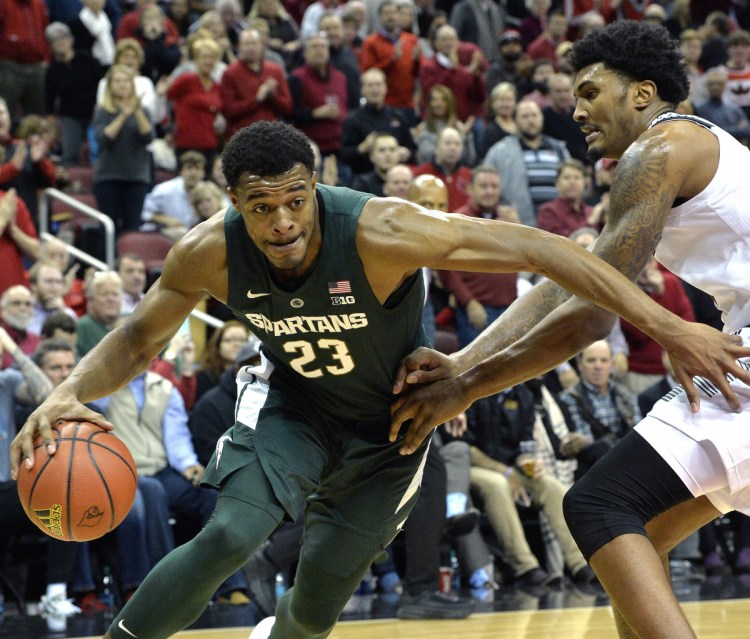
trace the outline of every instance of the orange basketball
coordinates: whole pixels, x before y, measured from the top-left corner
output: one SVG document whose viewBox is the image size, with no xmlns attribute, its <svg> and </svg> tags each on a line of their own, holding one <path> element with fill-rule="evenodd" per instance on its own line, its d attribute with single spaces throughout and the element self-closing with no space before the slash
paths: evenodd
<svg viewBox="0 0 750 639">
<path fill-rule="evenodd" d="M 44 532 L 58 539 L 81 542 L 96 539 L 113 530 L 126 516 L 134 501 L 137 485 L 137 474 L 134 461 L 125 444 L 112 433 L 88 422 L 65 422 L 54 426 L 57 449 L 54 455 L 48 455 L 38 437 L 35 441 L 34 467 L 28 470 L 23 463 L 19 469 L 17 485 L 22 505 L 29 518 Z"/>
</svg>

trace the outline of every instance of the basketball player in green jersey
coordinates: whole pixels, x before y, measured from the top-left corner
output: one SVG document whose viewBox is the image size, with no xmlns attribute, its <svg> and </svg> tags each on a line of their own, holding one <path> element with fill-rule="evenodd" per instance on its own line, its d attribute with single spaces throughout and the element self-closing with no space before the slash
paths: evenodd
<svg viewBox="0 0 750 639">
<path fill-rule="evenodd" d="M 345 189 L 316 185 L 309 141 L 291 125 L 262 121 L 237 133 L 226 146 L 222 162 L 233 206 L 196 227 L 173 247 L 159 279 L 128 319 L 106 337 L 32 415 L 12 444 L 13 473 L 33 458 L 33 437 L 39 433 L 50 455 L 55 451 L 50 426 L 60 418 L 89 420 L 111 428 L 104 418 L 81 405 L 115 391 L 144 369 L 173 336 L 193 307 L 208 293 L 229 306 L 263 341 L 262 364 L 240 371 L 236 424 L 220 438 L 203 480 L 221 489 L 215 513 L 202 531 L 159 563 L 116 617 L 106 635 L 108 639 L 162 639 L 189 625 L 201 614 L 221 581 L 238 569 L 281 522 L 304 510 L 305 532 L 294 586 L 278 601 L 275 618 L 262 621 L 252 635 L 287 639 L 327 637 L 371 562 L 381 554 L 403 524 L 417 496 L 428 439 L 411 455 L 400 455 L 400 442 L 388 441 L 393 380 L 401 359 L 424 341 L 421 320 L 424 292 L 420 267 L 455 270 L 537 272 L 629 319 L 677 356 L 682 382 L 689 382 L 688 373 L 703 373 L 726 391 L 725 371 L 750 379 L 734 362 L 750 350 L 737 347 L 735 338 L 700 325 L 689 325 L 661 308 L 618 272 L 568 240 L 524 226 L 440 213 L 397 199 L 382 199 Z"/>
</svg>

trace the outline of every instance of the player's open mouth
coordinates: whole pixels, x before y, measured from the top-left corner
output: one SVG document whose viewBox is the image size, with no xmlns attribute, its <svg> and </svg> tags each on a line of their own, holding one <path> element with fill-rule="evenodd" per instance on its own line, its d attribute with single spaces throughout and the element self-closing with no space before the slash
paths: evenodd
<svg viewBox="0 0 750 639">
<path fill-rule="evenodd" d="M 302 235 L 301 235 L 292 240 L 282 243 L 275 243 L 269 244 L 272 250 L 277 253 L 288 253 L 293 252 L 301 244 L 302 240 Z"/>
</svg>

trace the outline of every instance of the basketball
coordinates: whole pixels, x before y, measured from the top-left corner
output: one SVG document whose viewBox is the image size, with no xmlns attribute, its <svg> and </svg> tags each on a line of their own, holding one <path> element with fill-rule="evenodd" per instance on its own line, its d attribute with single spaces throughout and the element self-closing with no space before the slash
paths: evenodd
<svg viewBox="0 0 750 639">
<path fill-rule="evenodd" d="M 23 463 L 19 469 L 17 485 L 21 503 L 26 513 L 35 525 L 52 537 L 67 541 L 85 542 L 98 538 L 111 531 L 125 518 L 134 501 L 137 485 L 137 472 L 133 458 L 124 443 L 112 433 L 88 422 L 64 422 L 53 428 L 57 449 L 54 455 L 48 455 L 38 436 L 34 443 L 34 466 L 29 470 Z"/>
</svg>

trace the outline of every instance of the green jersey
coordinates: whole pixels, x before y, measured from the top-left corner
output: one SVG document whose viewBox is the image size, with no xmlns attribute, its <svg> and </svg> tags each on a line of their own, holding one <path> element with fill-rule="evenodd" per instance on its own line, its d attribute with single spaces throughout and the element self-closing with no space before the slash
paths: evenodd
<svg viewBox="0 0 750 639">
<path fill-rule="evenodd" d="M 373 196 L 348 189 L 318 185 L 316 194 L 323 238 L 320 253 L 315 263 L 293 290 L 280 287 L 275 281 L 265 257 L 248 236 L 243 219 L 232 206 L 225 218 L 229 287 L 228 306 L 263 343 L 263 352 L 276 366 L 269 383 L 282 386 L 304 407 L 344 425 L 389 421 L 393 379 L 401 359 L 418 346 L 425 344 L 422 320 L 424 285 L 419 269 L 382 305 L 370 287 L 357 251 L 355 239 L 358 220 L 364 205 Z"/>
</svg>

